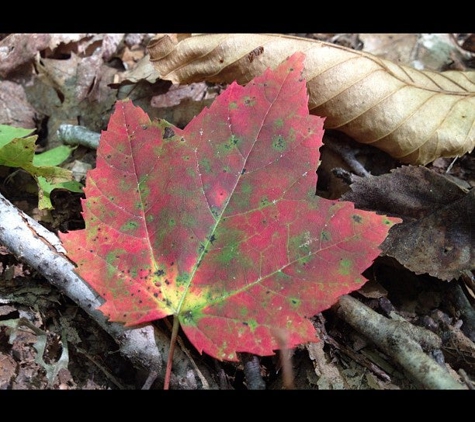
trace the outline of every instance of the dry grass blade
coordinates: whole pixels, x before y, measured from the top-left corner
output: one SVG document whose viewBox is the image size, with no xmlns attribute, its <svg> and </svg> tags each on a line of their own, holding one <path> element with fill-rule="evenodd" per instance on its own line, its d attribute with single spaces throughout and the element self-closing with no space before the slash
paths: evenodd
<svg viewBox="0 0 475 422">
<path fill-rule="evenodd" d="M 404 163 L 425 165 L 441 157 L 456 157 L 472 151 L 475 146 L 475 72 L 449 71 L 444 72 L 420 71 L 408 66 L 403 66 L 367 53 L 315 40 L 275 34 L 160 34 L 149 45 L 150 59 L 161 78 L 180 84 L 202 81 L 229 83 L 235 80 L 241 84 L 245 84 L 268 67 L 274 68 L 297 50 L 306 53 L 305 73 L 309 95 L 309 108 L 312 114 L 326 117 L 325 128 L 340 130 L 361 143 L 370 144 L 386 152 Z"/>
</svg>

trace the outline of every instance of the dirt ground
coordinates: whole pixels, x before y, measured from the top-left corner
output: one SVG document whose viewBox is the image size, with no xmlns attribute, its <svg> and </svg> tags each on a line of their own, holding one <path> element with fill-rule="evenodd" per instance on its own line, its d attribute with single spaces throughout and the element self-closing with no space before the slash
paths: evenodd
<svg viewBox="0 0 475 422">
<path fill-rule="evenodd" d="M 16 50 L 0 66 L 0 123 L 36 129 L 38 134 L 37 149 L 41 152 L 61 143 L 56 131 L 61 124 L 83 125 L 97 134 L 105 128 L 115 101 L 129 95 L 153 117 L 161 117 L 182 128 L 203 107 L 210 104 L 224 87 L 205 83 L 198 83 L 178 88 L 141 71 L 146 45 L 154 34 L 0 34 L 0 55 L 5 49 Z M 0 390 L 101 390 L 142 389 L 148 376 L 138 370 L 119 351 L 118 344 L 83 310 L 0 244 Z M 278 355 L 270 357 L 243 356 L 240 363 L 219 362 L 209 357 L 200 355 L 183 339 L 194 360 L 207 367 L 221 389 L 280 389 L 285 388 L 339 390 L 414 390 L 424 388 L 396 360 L 340 317 L 335 306 L 312 318 L 321 342 L 300 346 L 288 356 Z M 475 322 L 472 318 L 474 298 L 474 275 L 450 283 L 425 274 L 417 275 L 388 257 L 381 257 L 364 273 L 370 281 L 351 296 L 381 315 L 396 315 L 402 320 L 435 333 L 441 339 L 441 347 L 429 352 L 436 362 L 447 366 L 453 377 L 470 389 L 474 389 L 475 371 Z M 469 34 L 441 34 L 438 50 L 418 34 L 295 34 L 365 50 L 392 60 L 438 70 L 469 70 L 475 67 L 473 35 Z M 81 215 L 81 193 L 57 189 L 51 193 L 52 210 L 38 210 L 38 191 L 29 174 L 0 165 L 0 192 L 15 205 L 53 232 L 82 229 L 85 225 Z M 471 190 L 475 185 L 475 156 L 472 152 L 457 160 L 439 159 L 427 166 L 441 175 L 450 169 L 450 175 Z M 318 188 L 322 194 L 337 197 L 349 188 L 331 171 L 342 162 L 330 147 L 322 151 Z M 358 152 L 359 161 L 373 174 L 386 174 L 397 165 L 389 156 L 372 148 L 364 148 Z M 78 173 L 78 180 L 84 180 L 84 173 L 95 165 L 95 150 L 79 145 L 64 165 Z M 168 331 L 163 321 L 155 323 L 159 329 Z M 447 48 L 456 39 L 459 47 Z M 160 388 L 158 382 L 146 388 Z"/>
</svg>

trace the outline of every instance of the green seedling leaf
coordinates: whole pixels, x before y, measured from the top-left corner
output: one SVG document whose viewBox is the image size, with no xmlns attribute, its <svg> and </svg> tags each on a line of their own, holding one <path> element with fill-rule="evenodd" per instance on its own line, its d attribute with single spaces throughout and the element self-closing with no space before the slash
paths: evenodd
<svg viewBox="0 0 475 422">
<path fill-rule="evenodd" d="M 34 166 L 56 166 L 62 164 L 71 154 L 71 153 L 75 148 L 65 145 L 61 145 L 41 153 L 34 156 L 33 161 Z"/>
<path fill-rule="evenodd" d="M 5 125 L 0 125 L 0 148 L 12 141 L 13 139 L 26 137 L 34 133 L 35 129 L 18 128 L 16 127 Z"/>
<path fill-rule="evenodd" d="M 77 193 L 81 193 L 83 190 L 83 185 L 79 182 L 72 180 L 61 182 L 52 183 L 48 182 L 46 178 L 42 176 L 38 176 L 37 181 L 39 189 L 42 194 L 39 196 L 38 209 L 49 209 L 53 208 L 50 197 L 51 193 L 54 189 L 62 189 Z"/>
<path fill-rule="evenodd" d="M 53 208 L 50 198 L 50 194 L 53 189 L 58 188 L 68 189 L 77 192 L 81 187 L 78 183 L 73 180 L 72 171 L 57 166 L 63 162 L 69 157 L 73 148 L 68 146 L 60 146 L 39 154 L 35 154 L 37 135 L 30 135 L 34 130 L 0 125 L 0 165 L 11 167 L 20 168 L 31 174 L 38 184 L 39 209 L 51 209 Z"/>
<path fill-rule="evenodd" d="M 77 265 L 77 273 L 106 300 L 100 309 L 112 320 L 131 326 L 173 315 L 196 349 L 220 360 L 238 360 L 238 351 L 271 356 L 279 347 L 279 336 L 286 336 L 289 347 L 318 340 L 311 317 L 333 305 L 340 296 L 360 288 L 367 281 L 361 274 L 380 253 L 379 246 L 398 219 L 356 209 L 351 202 L 332 201 L 316 196 L 317 169 L 323 133 L 323 118 L 309 115 L 306 85 L 302 75 L 304 55 L 297 52 L 274 70 L 269 69 L 245 86 L 232 83 L 213 103 L 190 122 L 183 130 L 162 120 L 151 122 L 145 112 L 128 100 L 118 101 L 106 131 L 102 133 L 97 154 L 96 168 L 87 174 L 83 212 L 86 228 L 60 235 L 69 256 Z"/>
</svg>

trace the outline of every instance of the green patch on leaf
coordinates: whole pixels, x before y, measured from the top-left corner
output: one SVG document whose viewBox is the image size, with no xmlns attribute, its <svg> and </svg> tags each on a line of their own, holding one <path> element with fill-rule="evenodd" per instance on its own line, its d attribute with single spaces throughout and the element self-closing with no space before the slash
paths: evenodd
<svg viewBox="0 0 475 422">
<path fill-rule="evenodd" d="M 255 106 L 256 102 L 256 99 L 253 97 L 249 96 L 245 96 L 243 100 L 243 103 L 247 106 L 251 107 Z"/>
<path fill-rule="evenodd" d="M 278 135 L 274 137 L 272 142 L 272 146 L 275 150 L 279 152 L 283 152 L 285 151 L 287 147 L 287 143 L 284 138 L 280 135 Z"/>
<path fill-rule="evenodd" d="M 297 308 L 298 309 L 301 304 L 301 300 L 297 298 L 293 297 L 290 297 L 288 300 L 291 307 Z"/>
<path fill-rule="evenodd" d="M 139 226 L 138 222 L 134 221 L 135 220 L 131 220 L 129 221 L 128 221 L 122 225 L 120 230 L 123 232 L 128 232 L 135 231 Z"/>
<path fill-rule="evenodd" d="M 344 276 L 351 274 L 352 263 L 351 260 L 347 259 L 343 259 L 340 261 L 339 268 L 339 273 L 342 275 L 346 275 Z"/>
<path fill-rule="evenodd" d="M 200 160 L 200 168 L 203 172 L 208 174 L 212 172 L 211 167 L 210 160 L 206 158 L 202 158 L 204 159 Z"/>
<path fill-rule="evenodd" d="M 274 126 L 276 130 L 278 130 L 284 127 L 284 119 L 282 118 L 277 118 L 274 122 Z"/>
</svg>

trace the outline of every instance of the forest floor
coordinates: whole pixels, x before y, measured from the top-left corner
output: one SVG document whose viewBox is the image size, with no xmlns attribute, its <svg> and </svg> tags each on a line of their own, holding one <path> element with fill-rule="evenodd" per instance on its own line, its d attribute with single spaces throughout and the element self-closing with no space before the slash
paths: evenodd
<svg viewBox="0 0 475 422">
<path fill-rule="evenodd" d="M 210 104 L 224 87 L 205 83 L 198 83 L 177 87 L 156 78 L 144 64 L 147 44 L 154 34 L 0 34 L 0 55 L 9 50 L 8 59 L 0 60 L 0 124 L 36 129 L 38 153 L 62 144 L 57 130 L 62 124 L 81 125 L 98 134 L 105 129 L 116 100 L 130 97 L 153 118 L 163 118 L 182 128 L 204 107 Z M 120 352 L 117 344 L 83 309 L 53 286 L 37 272 L 11 254 L 7 247 L 0 245 L 0 389 L 11 390 L 26 389 L 97 390 L 142 389 L 145 376 Z M 264 357 L 247 356 L 240 364 L 220 362 L 192 351 L 193 359 L 206 367 L 221 389 L 283 388 L 340 390 L 357 390 L 420 389 L 425 387 L 402 366 L 373 342 L 341 318 L 335 306 L 312 318 L 321 342 L 299 346 L 286 360 L 280 355 Z M 380 257 L 365 273 L 369 280 L 362 289 L 350 295 L 377 313 L 432 331 L 441 339 L 441 347 L 428 353 L 467 388 L 472 389 L 475 381 L 475 327 L 469 317 L 471 313 L 461 303 L 471 306 L 475 301 L 470 279 L 446 281 L 425 274 L 417 275 L 387 257 Z M 441 71 L 450 69 L 469 70 L 475 65 L 468 40 L 464 51 L 454 42 L 457 37 L 444 34 L 430 43 L 419 34 L 297 34 L 364 50 L 398 62 Z M 17 169 L 0 166 L 0 194 L 52 232 L 84 229 L 80 201 L 83 194 L 59 189 L 51 193 L 52 210 L 39 209 L 37 187 L 30 175 Z M 441 175 L 450 172 L 451 177 L 471 190 L 475 185 L 475 156 L 472 152 L 459 159 L 439 159 L 427 166 Z M 338 197 L 349 188 L 332 173 L 333 168 L 346 166 L 332 148 L 326 148 L 322 153 L 318 190 L 328 196 Z M 398 165 L 383 152 L 360 147 L 350 140 L 348 145 L 358 151 L 358 160 L 369 172 L 381 174 L 387 173 Z M 79 181 L 84 181 L 85 172 L 95 166 L 95 150 L 79 145 L 64 165 L 73 171 Z M 166 325 L 157 322 L 157 327 L 166 330 Z"/>
</svg>

